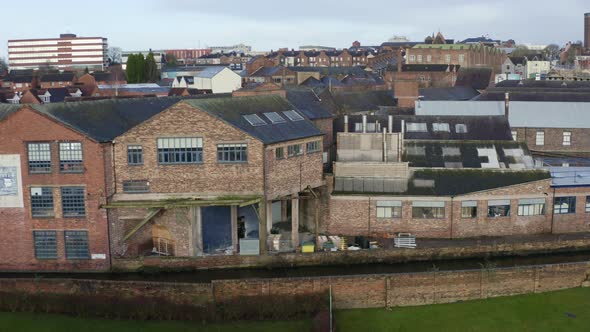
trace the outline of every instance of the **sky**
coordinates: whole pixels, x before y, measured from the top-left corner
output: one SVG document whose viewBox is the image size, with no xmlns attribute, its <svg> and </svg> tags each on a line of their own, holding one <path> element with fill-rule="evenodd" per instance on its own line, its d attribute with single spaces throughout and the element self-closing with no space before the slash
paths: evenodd
<svg viewBox="0 0 590 332">
<path fill-rule="evenodd" d="M 109 46 L 117 46 L 126 51 L 134 51 L 151 49 L 196 48 L 244 43 L 259 51 L 288 47 L 297 49 L 300 45 L 320 45 L 340 48 L 349 47 L 356 39 L 364 45 L 378 45 L 395 35 L 406 36 L 413 41 L 422 41 L 426 36 L 441 31 L 446 38 L 458 40 L 485 35 L 495 39 L 513 39 L 518 43 L 555 44 L 562 45 L 569 41 L 583 40 L 583 21 L 585 12 L 590 12 L 590 2 L 586 0 L 561 0 L 557 2 L 545 0 L 416 0 L 412 1 L 384 0 L 302 0 L 286 1 L 268 0 L 230 1 L 200 0 L 105 0 L 90 3 L 53 0 L 47 7 L 47 1 L 31 0 L 22 2 L 11 1 L 3 5 L 2 25 L 4 29 L 0 32 L 0 57 L 7 57 L 7 41 L 12 39 L 53 38 L 67 32 L 89 37 L 108 37 Z"/>
</svg>

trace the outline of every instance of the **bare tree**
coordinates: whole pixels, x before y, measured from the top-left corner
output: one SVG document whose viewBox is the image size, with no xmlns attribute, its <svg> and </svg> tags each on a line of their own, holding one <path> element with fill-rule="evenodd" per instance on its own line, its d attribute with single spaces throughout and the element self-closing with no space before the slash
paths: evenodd
<svg viewBox="0 0 590 332">
<path fill-rule="evenodd" d="M 552 60 L 558 59 L 560 54 L 560 48 L 558 45 L 554 44 L 550 44 L 543 50 L 543 54 L 547 59 Z"/>
<path fill-rule="evenodd" d="M 116 64 L 121 64 L 122 62 L 122 49 L 119 47 L 109 47 L 107 52 L 107 56 L 111 65 Z"/>
</svg>

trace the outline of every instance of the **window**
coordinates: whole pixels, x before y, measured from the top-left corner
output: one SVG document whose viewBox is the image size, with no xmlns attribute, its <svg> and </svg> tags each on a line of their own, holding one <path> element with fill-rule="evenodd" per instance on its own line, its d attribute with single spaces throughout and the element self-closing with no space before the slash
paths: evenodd
<svg viewBox="0 0 590 332">
<path fill-rule="evenodd" d="M 554 202 L 554 213 L 557 214 L 571 214 L 575 213 L 576 197 L 555 197 Z"/>
<path fill-rule="evenodd" d="M 402 208 L 402 201 L 377 201 L 376 207 L 377 213 L 377 218 L 401 218 Z"/>
<path fill-rule="evenodd" d="M 544 131 L 537 131 L 536 134 L 536 140 L 535 144 L 538 146 L 543 146 L 544 144 Z"/>
<path fill-rule="evenodd" d="M 315 141 L 313 142 L 308 142 L 306 146 L 306 149 L 307 153 L 321 152 L 321 141 Z"/>
<path fill-rule="evenodd" d="M 284 159 L 284 149 L 283 147 L 279 147 L 275 149 L 275 156 L 277 160 Z"/>
<path fill-rule="evenodd" d="M 142 146 L 140 145 L 130 145 L 127 148 L 128 165 L 142 165 L 143 163 L 143 153 Z"/>
<path fill-rule="evenodd" d="M 417 58 L 417 62 L 421 63 L 423 60 L 423 56 L 422 55 L 418 55 Z"/>
<path fill-rule="evenodd" d="M 40 95 L 42 96 L 39 96 L 42 102 L 45 103 L 50 103 L 50 96 Z"/>
<path fill-rule="evenodd" d="M 476 218 L 477 216 L 477 201 L 463 201 L 462 203 L 461 214 L 461 218 Z"/>
<path fill-rule="evenodd" d="M 85 191 L 83 187 L 61 187 L 63 217 L 85 217 Z"/>
<path fill-rule="evenodd" d="M 292 121 L 300 121 L 305 119 L 297 112 L 293 110 L 289 110 L 291 111 L 287 111 L 283 112 L 284 115 Z"/>
<path fill-rule="evenodd" d="M 505 217 L 510 216 L 510 200 L 495 200 L 491 201 L 488 201 L 488 217 Z"/>
<path fill-rule="evenodd" d="M 433 123 L 432 125 L 434 133 L 435 132 L 450 132 L 450 127 L 448 123 Z"/>
<path fill-rule="evenodd" d="M 193 138 L 157 138 L 158 156 L 158 162 L 161 164 L 184 164 L 199 163 L 203 162 L 203 151 L 202 138 L 193 137 Z"/>
<path fill-rule="evenodd" d="M 586 213 L 590 213 L 590 196 L 587 196 L 586 198 L 585 211 Z"/>
<path fill-rule="evenodd" d="M 409 58 L 410 62 L 416 61 L 414 60 L 416 59 L 415 55 L 410 55 Z"/>
<path fill-rule="evenodd" d="M 545 198 L 540 198 L 538 199 L 520 199 L 518 207 L 518 216 L 526 216 L 545 215 Z"/>
<path fill-rule="evenodd" d="M 292 157 L 296 156 L 303 155 L 303 148 L 302 144 L 298 144 L 296 145 L 292 145 L 288 146 L 288 157 Z"/>
<path fill-rule="evenodd" d="M 52 188 L 48 187 L 31 187 L 31 210 L 33 218 L 49 218 L 54 217 L 54 213 L 53 192 Z"/>
<path fill-rule="evenodd" d="M 426 60 L 427 62 L 431 62 L 432 58 L 432 56 L 431 55 L 427 55 Z"/>
<path fill-rule="evenodd" d="M 217 144 L 217 156 L 218 162 L 223 163 L 243 163 L 247 162 L 247 144 Z"/>
<path fill-rule="evenodd" d="M 467 127 L 465 124 L 456 124 L 455 127 L 455 132 L 458 134 L 462 133 L 466 133 L 468 132 Z"/>
<path fill-rule="evenodd" d="M 413 202 L 412 207 L 412 217 L 418 219 L 443 219 L 445 216 L 445 202 L 426 202 L 419 201 L 421 202 Z"/>
<path fill-rule="evenodd" d="M 517 140 L 518 135 L 517 137 L 517 131 L 511 131 L 511 134 L 514 141 L 518 141 Z"/>
<path fill-rule="evenodd" d="M 63 142 L 59 144 L 60 166 L 60 171 L 66 173 L 71 173 L 82 172 L 84 169 L 83 165 L 82 148 L 82 144 L 79 142 Z"/>
<path fill-rule="evenodd" d="M 268 124 L 257 115 L 255 114 L 249 114 L 247 115 L 243 115 L 243 118 L 249 123 L 253 126 L 258 126 L 264 125 Z"/>
<path fill-rule="evenodd" d="M 35 255 L 35 259 L 58 259 L 57 248 L 57 231 L 33 231 L 33 235 Z"/>
<path fill-rule="evenodd" d="M 66 259 L 89 259 L 90 255 L 89 256 L 88 235 L 87 231 L 64 231 L 65 241 L 65 249 Z"/>
<path fill-rule="evenodd" d="M 263 114 L 274 124 L 279 123 L 285 123 L 286 121 L 285 119 L 281 117 L 278 113 L 274 112 L 268 112 Z"/>
<path fill-rule="evenodd" d="M 28 168 L 30 173 L 51 173 L 51 151 L 49 143 L 27 143 L 28 163 Z"/>
<path fill-rule="evenodd" d="M 146 180 L 129 180 L 127 181 L 123 181 L 123 192 L 128 193 L 146 193 L 150 191 L 149 188 L 149 182 Z"/>
<path fill-rule="evenodd" d="M 449 54 L 445 55 L 445 59 L 446 63 L 450 63 L 451 61 L 451 56 L 452 55 Z"/>
<path fill-rule="evenodd" d="M 412 123 L 408 122 L 406 125 L 406 128 L 407 132 L 427 132 L 427 124 L 425 123 Z"/>
<path fill-rule="evenodd" d="M 459 63 L 463 63 L 464 61 L 465 56 L 464 54 L 460 54 L 458 57 Z"/>
<path fill-rule="evenodd" d="M 572 133 L 570 132 L 565 131 L 564 133 L 563 131 L 563 146 L 570 146 L 571 144 L 571 139 Z"/>
</svg>

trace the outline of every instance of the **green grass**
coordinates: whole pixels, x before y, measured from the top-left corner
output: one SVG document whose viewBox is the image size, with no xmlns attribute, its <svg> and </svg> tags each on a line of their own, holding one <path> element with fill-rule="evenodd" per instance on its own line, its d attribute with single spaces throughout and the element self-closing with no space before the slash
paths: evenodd
<svg viewBox="0 0 590 332">
<path fill-rule="evenodd" d="M 92 319 L 83 319 L 57 315 L 18 313 L 8 313 L 0 312 L 0 332 L 76 332 L 80 331 L 85 332 L 171 332 L 189 331 L 210 332 L 268 332 L 285 331 L 302 332 L 311 330 L 311 321 L 275 322 L 243 322 L 203 325 L 198 323 L 184 322 L 153 322 L 123 321 Z"/>
<path fill-rule="evenodd" d="M 498 298 L 457 303 L 412 307 L 400 307 L 389 310 L 379 309 L 344 310 L 336 313 L 336 325 L 339 332 L 354 331 L 451 331 L 455 332 L 470 331 L 484 332 L 489 331 L 517 331 L 521 332 L 530 331 L 538 332 L 549 331 L 590 331 L 590 288 L 577 288 L 568 290 L 548 293 Z M 568 317 L 568 313 L 577 317 Z"/>
</svg>

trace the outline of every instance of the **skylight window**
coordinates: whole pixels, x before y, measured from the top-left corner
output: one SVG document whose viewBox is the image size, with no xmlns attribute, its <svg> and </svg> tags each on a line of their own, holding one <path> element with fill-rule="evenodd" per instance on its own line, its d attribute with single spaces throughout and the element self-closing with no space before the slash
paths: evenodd
<svg viewBox="0 0 590 332">
<path fill-rule="evenodd" d="M 273 124 L 280 123 L 284 123 L 287 121 L 277 113 L 275 112 L 266 112 L 268 113 L 264 113 L 264 114 Z"/>
<path fill-rule="evenodd" d="M 292 121 L 301 121 L 305 119 L 300 115 L 300 114 L 293 110 L 289 110 L 291 111 L 287 111 L 283 112 L 284 115 Z"/>
<path fill-rule="evenodd" d="M 448 123 L 433 123 L 432 125 L 434 133 L 435 132 L 450 132 L 450 127 Z"/>
<path fill-rule="evenodd" d="M 427 132 L 427 124 L 425 123 L 408 123 L 407 122 L 406 127 L 407 132 Z"/>
<path fill-rule="evenodd" d="M 243 118 L 247 121 L 253 126 L 260 126 L 268 124 L 256 114 L 249 114 L 247 115 L 243 115 Z"/>
<path fill-rule="evenodd" d="M 455 128 L 456 133 L 460 134 L 462 133 L 466 133 L 468 132 L 467 127 L 465 124 L 457 124 L 456 123 Z"/>
</svg>

